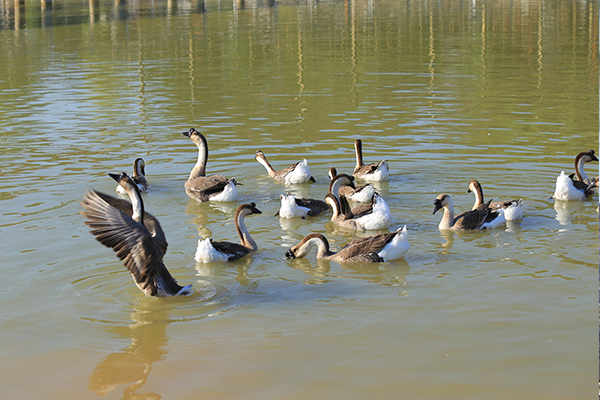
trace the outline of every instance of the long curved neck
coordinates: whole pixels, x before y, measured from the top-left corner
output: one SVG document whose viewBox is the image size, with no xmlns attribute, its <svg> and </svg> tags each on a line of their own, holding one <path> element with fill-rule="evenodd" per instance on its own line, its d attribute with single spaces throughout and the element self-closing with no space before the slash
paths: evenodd
<svg viewBox="0 0 600 400">
<path fill-rule="evenodd" d="M 275 175 L 277 171 L 271 166 L 266 157 L 262 152 L 256 154 L 256 159 L 267 171 L 270 176 L 271 176 Z"/>
<path fill-rule="evenodd" d="M 476 209 L 477 208 L 482 204 L 484 203 L 484 198 L 482 189 L 480 185 L 478 184 L 473 184 L 472 187 L 472 191 L 474 192 L 476 200 L 472 208 L 472 210 Z"/>
<path fill-rule="evenodd" d="M 205 137 L 201 137 L 199 142 L 194 142 L 197 146 L 199 151 L 198 155 L 198 159 L 190 174 L 189 179 L 192 179 L 198 177 L 205 176 L 206 172 L 206 167 L 208 156 L 208 148 Z"/>
<path fill-rule="evenodd" d="M 313 246 L 317 246 L 317 253 L 316 258 L 319 259 L 328 258 L 336 254 L 336 253 L 331 252 L 328 243 L 320 237 L 314 237 L 305 242 L 301 248 L 298 252 L 303 257 L 308 254 L 310 250 Z"/>
<path fill-rule="evenodd" d="M 441 229 L 449 229 L 453 227 L 454 225 L 454 215 L 453 202 L 449 199 L 447 204 L 444 207 L 444 213 L 441 221 L 439 225 L 440 230 Z"/>
<path fill-rule="evenodd" d="M 587 184 L 591 183 L 590 182 L 589 179 L 584 170 L 584 168 L 585 162 L 584 157 L 578 156 L 575 161 L 575 169 L 578 180 Z"/>
<path fill-rule="evenodd" d="M 239 237 L 242 245 L 253 250 L 257 250 L 258 248 L 257 244 L 251 237 L 247 228 L 245 224 L 245 220 L 246 213 L 242 211 L 237 214 L 235 222 Z"/>
<path fill-rule="evenodd" d="M 137 161 L 136 162 L 134 165 L 133 177 L 135 178 L 144 176 L 145 174 L 144 167 L 142 163 L 143 162 Z"/>
<path fill-rule="evenodd" d="M 130 198 L 132 206 L 132 219 L 137 222 L 143 225 L 144 213 L 144 206 L 143 201 L 139 192 L 137 185 L 127 185 L 126 191 Z"/>
<path fill-rule="evenodd" d="M 362 143 L 360 140 L 356 140 L 355 143 L 356 162 L 356 166 L 359 167 L 364 165 L 363 161 L 362 148 Z"/>
<path fill-rule="evenodd" d="M 330 184 L 329 193 L 333 194 L 336 198 L 339 198 L 339 190 L 342 185 L 342 179 L 334 179 Z"/>
<path fill-rule="evenodd" d="M 340 214 L 341 209 L 339 201 L 337 197 L 333 198 L 327 196 L 326 201 L 332 209 L 332 216 L 331 220 L 333 221 L 333 220 L 337 219 Z"/>
</svg>

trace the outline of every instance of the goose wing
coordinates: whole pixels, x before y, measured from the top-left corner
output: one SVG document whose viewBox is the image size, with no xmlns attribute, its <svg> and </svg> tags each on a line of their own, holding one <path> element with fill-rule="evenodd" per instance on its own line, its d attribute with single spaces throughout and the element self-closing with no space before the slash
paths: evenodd
<svg viewBox="0 0 600 400">
<path fill-rule="evenodd" d="M 481 205 L 474 210 L 465 212 L 455 217 L 454 224 L 458 229 L 465 230 L 472 230 L 479 229 L 486 220 L 491 210 L 488 206 L 491 204 L 491 200 L 486 203 Z"/>
<path fill-rule="evenodd" d="M 586 183 L 577 179 L 575 179 L 575 174 L 570 174 L 569 176 L 575 188 L 583 192 L 586 197 L 588 197 L 593 194 L 593 190 L 596 186 L 596 182 L 595 180 L 591 180 L 590 184 L 586 184 Z"/>
<path fill-rule="evenodd" d="M 130 216 L 106 202 L 98 192 L 92 190 L 84 195 L 82 214 L 87 218 L 86 224 L 91 228 L 91 232 L 99 242 L 115 251 L 117 255 L 134 277 L 136 284 L 145 291 L 149 290 L 150 295 L 156 295 L 156 288 L 155 280 L 160 270 L 166 269 L 162 261 L 162 254 L 147 228 L 133 220 Z"/>
<path fill-rule="evenodd" d="M 283 178 L 284 177 L 289 173 L 295 170 L 298 165 L 299 163 L 300 165 L 300 161 L 280 170 L 276 173 L 279 177 Z"/>
<path fill-rule="evenodd" d="M 345 260 L 368 262 L 380 262 L 384 260 L 377 254 L 390 242 L 391 242 L 398 232 L 391 233 L 381 233 L 376 235 L 363 238 L 354 239 L 343 247 L 338 254 L 338 256 Z"/>
<path fill-rule="evenodd" d="M 378 168 L 380 163 L 370 163 L 372 164 L 363 165 L 359 167 L 355 168 L 354 174 L 358 174 L 362 175 L 374 173 L 377 169 Z"/>
<path fill-rule="evenodd" d="M 222 241 L 211 241 L 213 247 L 218 251 L 228 257 L 228 261 L 233 261 L 241 258 L 246 255 L 250 253 L 250 249 L 240 244 L 232 242 Z"/>
<path fill-rule="evenodd" d="M 309 209 L 308 216 L 312 216 L 316 215 L 330 208 L 327 203 L 321 200 L 316 199 L 302 198 L 296 198 L 295 200 L 296 204 L 300 207 L 304 207 Z"/>
<path fill-rule="evenodd" d="M 162 255 L 166 254 L 168 245 L 165 235 L 158 220 L 151 214 L 147 212 L 144 212 L 144 226 L 147 228 L 160 250 Z M 95 194 L 111 206 L 116 208 L 127 215 L 131 217 L 133 213 L 133 211 L 131 203 L 123 199 L 116 198 L 112 196 L 99 192 L 94 191 Z"/>
<path fill-rule="evenodd" d="M 351 211 L 354 216 L 354 218 L 359 218 L 373 212 L 373 204 L 371 201 L 371 204 L 366 204 L 357 206 L 352 208 Z"/>
<path fill-rule="evenodd" d="M 193 179 L 186 182 L 186 189 L 192 192 L 199 192 L 209 196 L 213 194 L 222 192 L 229 182 L 229 179 L 219 174 L 213 174 L 215 175 L 203 176 L 197 177 Z"/>
</svg>

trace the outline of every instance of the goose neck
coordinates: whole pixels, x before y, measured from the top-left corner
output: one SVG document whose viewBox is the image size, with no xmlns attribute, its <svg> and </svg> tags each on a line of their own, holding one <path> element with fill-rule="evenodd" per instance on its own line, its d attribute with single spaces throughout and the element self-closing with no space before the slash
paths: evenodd
<svg viewBox="0 0 600 400">
<path fill-rule="evenodd" d="M 585 157 L 582 157 L 578 156 L 575 162 L 575 167 L 576 175 L 579 181 L 589 184 L 590 182 L 588 177 L 584 169 L 585 161 Z"/>
<path fill-rule="evenodd" d="M 258 248 L 257 244 L 252 238 L 245 224 L 245 217 L 247 213 L 243 211 L 237 214 L 235 219 L 236 227 L 242 245 L 252 250 L 257 250 Z"/>
</svg>

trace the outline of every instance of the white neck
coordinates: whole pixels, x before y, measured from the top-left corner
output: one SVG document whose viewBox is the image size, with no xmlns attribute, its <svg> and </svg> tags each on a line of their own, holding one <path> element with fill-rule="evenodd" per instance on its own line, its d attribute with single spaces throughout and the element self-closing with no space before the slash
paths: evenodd
<svg viewBox="0 0 600 400">
<path fill-rule="evenodd" d="M 256 157 L 257 161 L 262 165 L 263 165 L 266 170 L 268 171 L 269 175 L 272 175 L 276 173 L 276 172 L 272 166 L 262 157 L 258 156 L 260 157 Z"/>
<path fill-rule="evenodd" d="M 132 185 L 128 185 L 125 189 L 131 201 L 132 207 L 132 219 L 138 223 L 143 224 L 143 220 L 144 210 L 143 202 L 137 190 Z"/>
<path fill-rule="evenodd" d="M 305 257 L 310 251 L 313 246 L 317 246 L 317 253 L 316 258 L 320 259 L 325 258 L 331 255 L 328 247 L 325 243 L 321 238 L 316 237 L 310 239 L 303 245 L 298 253 L 298 257 Z"/>
<path fill-rule="evenodd" d="M 452 200 L 448 197 L 448 202 L 444 207 L 444 213 L 441 221 L 439 224 L 439 228 L 442 229 L 449 229 L 453 227 L 454 223 L 454 215 L 453 204 Z"/>
<path fill-rule="evenodd" d="M 483 204 L 483 195 L 481 187 L 475 187 L 473 191 L 473 192 L 475 195 L 476 200 L 473 206 L 472 210 L 476 209 L 478 207 L 482 204 Z"/>
<path fill-rule="evenodd" d="M 247 213 L 243 211 L 238 214 L 236 222 L 236 226 L 240 240 L 242 245 L 253 250 L 257 250 L 258 246 L 257 245 L 250 235 L 245 223 L 244 219 Z"/>
<path fill-rule="evenodd" d="M 142 164 L 141 162 L 137 162 L 135 165 L 134 173 L 134 177 L 139 177 L 144 176 L 144 174 L 142 170 Z"/>
</svg>

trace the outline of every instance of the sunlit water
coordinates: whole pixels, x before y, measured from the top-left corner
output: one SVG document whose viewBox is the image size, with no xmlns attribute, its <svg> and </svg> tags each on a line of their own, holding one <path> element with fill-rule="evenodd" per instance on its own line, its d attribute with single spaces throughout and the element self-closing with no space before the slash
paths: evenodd
<svg viewBox="0 0 600 400">
<path fill-rule="evenodd" d="M 595 395 L 597 374 L 598 195 L 584 202 L 555 202 L 551 197 L 559 171 L 574 172 L 573 159 L 579 151 L 598 148 L 598 1 L 497 1 L 217 2 L 61 2 L 41 10 L 39 2 L 27 0 L 25 6 L 3 1 L 0 22 L 0 154 L 1 374 L 1 398 L 71 398 L 268 399 L 362 399 L 366 398 L 449 399 L 576 399 Z M 354 166 L 353 141 L 362 137 L 366 162 L 389 159 L 391 181 L 376 185 L 392 209 L 393 229 L 407 224 L 411 248 L 404 259 L 382 264 L 343 265 L 314 259 L 285 260 L 284 252 L 311 231 L 326 234 L 336 251 L 359 234 L 334 227 L 326 216 L 290 221 L 275 218 L 282 192 L 322 199 L 327 191 L 329 166 L 349 174 Z M 115 184 L 106 173 L 130 170 L 135 157 L 145 158 L 150 189 L 143 195 L 147 210 L 160 219 L 170 244 L 164 262 L 181 284 L 194 284 L 195 294 L 185 298 L 144 298 L 115 254 L 94 240 L 79 213 L 82 195 L 91 188 L 114 195 Z M 466 191 L 469 179 L 479 179 L 487 199 L 525 199 L 524 220 L 489 232 L 439 233 L 440 214 L 432 215 L 434 198 L 442 192 L 451 195 L 459 212 L 470 208 L 475 198 Z M 210 149 L 208 171 L 236 177 L 241 184 L 237 203 L 199 204 L 187 197 L 182 187 L 196 159 L 196 147 L 179 133 L 194 126 L 206 135 Z M 193 259 L 198 238 L 238 241 L 231 215 L 241 202 L 255 202 L 264 214 L 247 217 L 246 224 L 261 250 L 237 263 L 198 265 Z M 277 170 L 306 157 L 317 183 L 290 187 L 275 184 L 253 157 L 260 147 Z M 597 176 L 598 163 L 587 164 L 588 175 Z"/>
</svg>

